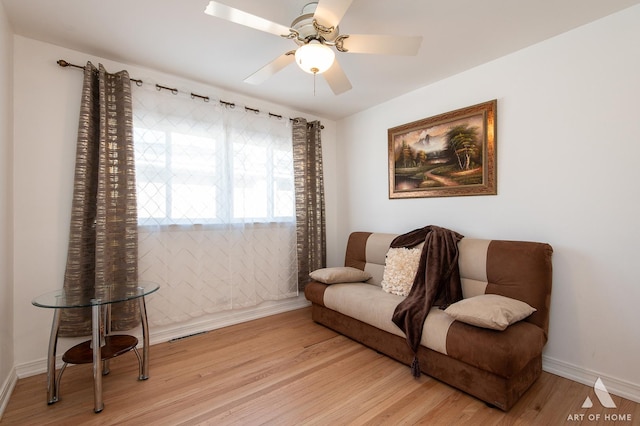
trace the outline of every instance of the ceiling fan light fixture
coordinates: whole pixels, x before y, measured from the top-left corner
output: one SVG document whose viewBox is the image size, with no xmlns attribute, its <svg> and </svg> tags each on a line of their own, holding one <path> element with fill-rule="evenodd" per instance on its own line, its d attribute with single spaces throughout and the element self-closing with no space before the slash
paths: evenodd
<svg viewBox="0 0 640 426">
<path fill-rule="evenodd" d="M 335 59 L 335 54 L 331 48 L 316 40 L 313 40 L 308 43 L 301 46 L 296 50 L 295 55 L 296 62 L 301 69 L 306 72 L 312 74 L 321 74 L 330 68 Z"/>
</svg>

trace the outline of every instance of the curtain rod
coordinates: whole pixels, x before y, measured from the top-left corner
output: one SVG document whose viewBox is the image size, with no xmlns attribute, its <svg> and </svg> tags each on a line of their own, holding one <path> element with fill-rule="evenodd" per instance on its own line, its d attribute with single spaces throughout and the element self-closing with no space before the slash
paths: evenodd
<svg viewBox="0 0 640 426">
<path fill-rule="evenodd" d="M 71 67 L 84 70 L 84 66 L 73 64 L 65 60 L 61 59 L 56 62 L 61 67 Z M 165 90 L 170 92 L 175 95 L 179 93 L 178 89 L 156 84 L 154 85 L 158 91 Z M 190 95 L 192 99 L 197 98 L 201 99 L 205 102 L 209 102 L 210 98 L 208 96 L 200 95 L 191 92 Z M 218 102 L 225 107 L 232 109 L 236 107 L 236 103 L 219 100 Z M 246 112 L 253 112 L 257 114 L 261 113 L 259 109 L 252 108 L 245 106 L 244 108 Z M 136 86 L 140 87 L 143 85 L 143 81 L 139 79 L 130 78 L 131 81 L 135 82 Z M 273 118 L 282 119 L 282 115 L 272 113 L 268 111 L 268 116 Z M 295 122 L 296 118 L 289 118 L 290 121 Z M 320 125 L 320 129 L 324 129 L 324 125 Z"/>
</svg>

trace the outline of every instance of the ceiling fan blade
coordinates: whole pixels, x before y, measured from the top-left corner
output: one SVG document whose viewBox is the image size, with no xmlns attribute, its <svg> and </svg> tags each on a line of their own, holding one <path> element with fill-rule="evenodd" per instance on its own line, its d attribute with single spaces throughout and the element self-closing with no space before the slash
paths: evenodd
<svg viewBox="0 0 640 426">
<path fill-rule="evenodd" d="M 352 53 L 378 54 L 399 55 L 404 55 L 411 56 L 417 54 L 422 41 L 422 36 L 416 36 L 412 37 L 404 36 L 374 35 L 364 35 L 352 34 L 342 40 L 342 46 L 343 50 Z"/>
<path fill-rule="evenodd" d="M 289 27 L 276 23 L 260 17 L 226 5 L 215 1 L 210 1 L 204 12 L 206 14 L 233 22 L 242 25 L 279 36 L 288 36 L 291 32 Z"/>
<path fill-rule="evenodd" d="M 295 49 L 280 56 L 251 75 L 244 80 L 244 82 L 255 85 L 261 84 L 275 74 L 283 69 L 295 60 Z"/>
<path fill-rule="evenodd" d="M 337 60 L 335 60 L 332 66 L 326 71 L 322 74 L 332 90 L 335 95 L 339 95 L 351 89 L 352 86 L 349 80 L 339 64 Z"/>
<path fill-rule="evenodd" d="M 353 1 L 351 0 L 319 0 L 317 7 L 314 13 L 314 17 L 320 25 L 327 27 L 337 27 L 340 21 Z"/>
</svg>

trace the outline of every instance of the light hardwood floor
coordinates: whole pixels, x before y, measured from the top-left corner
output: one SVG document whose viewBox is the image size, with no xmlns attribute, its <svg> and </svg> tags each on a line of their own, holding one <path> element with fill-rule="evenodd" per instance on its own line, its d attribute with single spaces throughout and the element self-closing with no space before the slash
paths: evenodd
<svg viewBox="0 0 640 426">
<path fill-rule="evenodd" d="M 310 317 L 310 307 L 153 346 L 150 350 L 150 379 L 137 382 L 137 360 L 132 352 L 111 361 L 111 373 L 103 378 L 104 412 L 94 414 L 91 365 L 70 366 L 65 373 L 61 385 L 61 401 L 50 406 L 46 404 L 46 378 L 44 374 L 19 380 L 0 423 L 10 425 L 192 425 L 197 424 L 228 425 L 275 424 L 279 425 L 408 424 L 461 425 L 560 424 L 615 424 L 605 420 L 605 415 L 631 416 L 631 422 L 617 420 L 616 424 L 640 424 L 640 404 L 613 396 L 617 409 L 602 409 L 591 388 L 545 372 L 510 412 L 505 413 L 429 377 L 413 379 L 407 367 L 313 322 Z M 594 402 L 594 408 L 582 410 L 581 405 L 588 395 Z M 572 421 L 574 415 L 584 414 L 583 421 Z"/>
</svg>

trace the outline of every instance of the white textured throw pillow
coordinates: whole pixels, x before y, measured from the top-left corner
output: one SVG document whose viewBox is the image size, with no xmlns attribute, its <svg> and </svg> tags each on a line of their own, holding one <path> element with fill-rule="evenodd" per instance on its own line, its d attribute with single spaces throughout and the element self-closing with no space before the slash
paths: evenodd
<svg viewBox="0 0 640 426">
<path fill-rule="evenodd" d="M 383 275 L 383 279 L 381 283 L 382 289 L 386 292 L 402 296 L 408 296 L 414 281 L 419 264 L 420 257 L 422 250 L 422 245 L 412 248 L 390 248 L 387 253 Z"/>
<path fill-rule="evenodd" d="M 331 267 L 329 268 L 324 268 L 316 270 L 310 273 L 310 277 L 315 280 L 326 284 L 360 282 L 366 281 L 372 277 L 370 273 L 364 271 L 353 267 Z"/>
<path fill-rule="evenodd" d="M 457 320 L 472 325 L 485 328 L 502 331 L 510 325 L 527 317 L 537 310 L 522 301 L 495 294 L 485 294 L 461 300 L 451 305 L 444 312 L 451 316 Z"/>
</svg>

